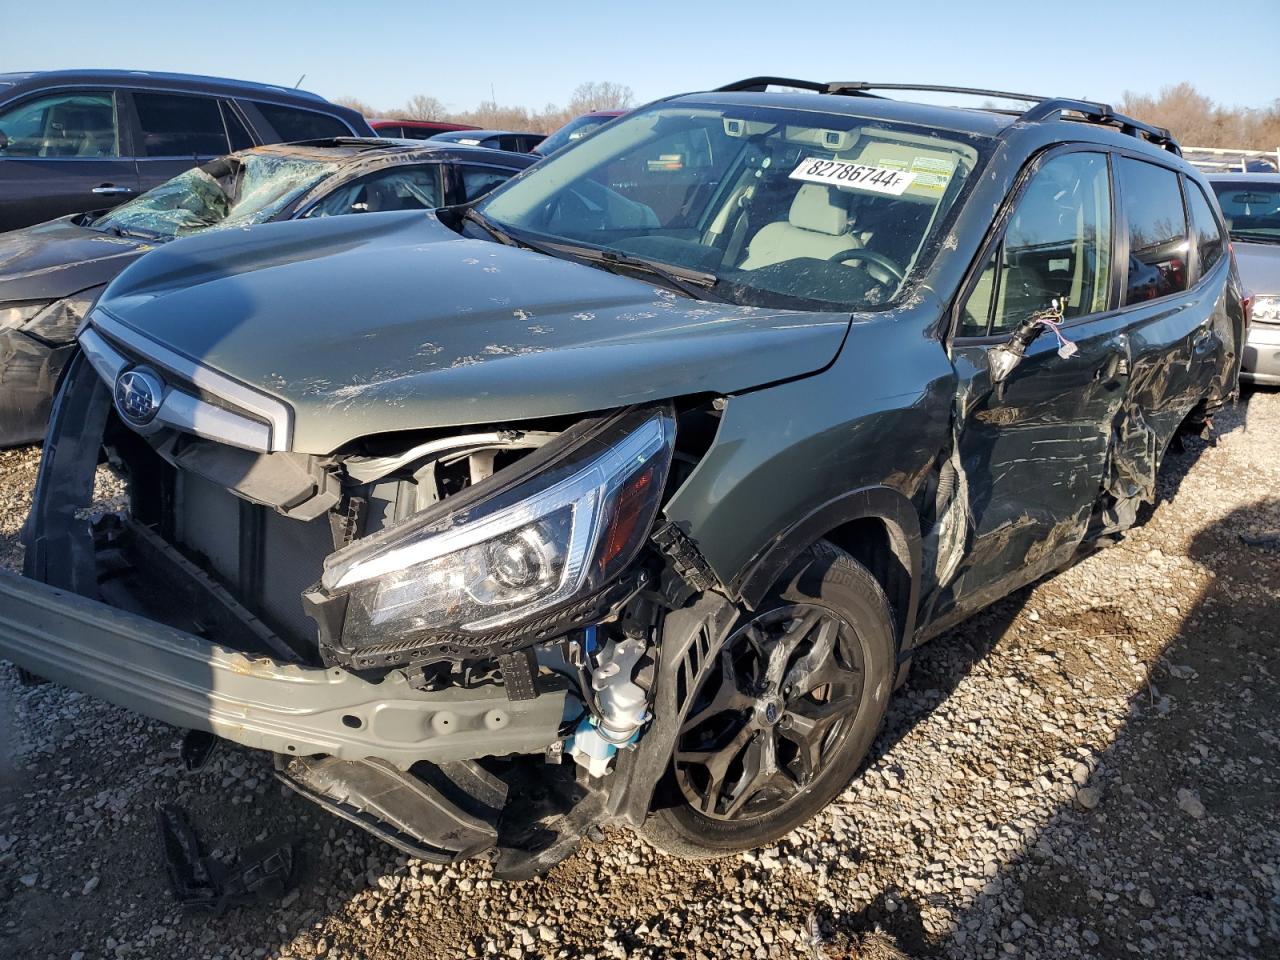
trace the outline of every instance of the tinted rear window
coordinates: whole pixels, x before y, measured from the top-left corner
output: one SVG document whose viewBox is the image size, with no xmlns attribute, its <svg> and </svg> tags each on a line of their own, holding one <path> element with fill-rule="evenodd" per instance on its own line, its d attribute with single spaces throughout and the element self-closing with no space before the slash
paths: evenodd
<svg viewBox="0 0 1280 960">
<path fill-rule="evenodd" d="M 331 116 L 313 111 L 267 103 L 255 103 L 259 110 L 284 142 L 351 136 L 352 132 L 345 123 Z"/>
<path fill-rule="evenodd" d="M 133 96 L 143 135 L 141 155 L 151 157 L 202 156 L 219 156 L 228 152 L 228 142 L 218 102 L 212 98 L 164 93 L 136 92 Z"/>
<path fill-rule="evenodd" d="M 1280 183 L 1275 180 L 1243 181 L 1227 181 L 1223 180 L 1210 183 L 1216 194 L 1229 231 L 1232 236 L 1243 241 L 1266 242 L 1275 242 L 1280 239 Z"/>
<path fill-rule="evenodd" d="M 1212 211 L 1212 207 L 1200 186 L 1193 182 L 1187 180 L 1187 197 L 1193 236 L 1198 252 L 1199 274 L 1204 276 L 1221 258 L 1224 251 L 1224 243 L 1218 223 Z"/>
<path fill-rule="evenodd" d="M 1185 290 L 1187 286 L 1187 227 L 1177 173 L 1169 169 L 1122 156 L 1117 163 L 1117 173 L 1121 185 L 1129 235 L 1128 280 L 1124 303 L 1128 304 L 1151 300 Z"/>
</svg>

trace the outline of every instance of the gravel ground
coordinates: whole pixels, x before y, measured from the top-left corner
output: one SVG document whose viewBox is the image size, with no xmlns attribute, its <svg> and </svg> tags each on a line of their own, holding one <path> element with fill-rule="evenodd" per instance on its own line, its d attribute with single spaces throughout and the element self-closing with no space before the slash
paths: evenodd
<svg viewBox="0 0 1280 960">
<path fill-rule="evenodd" d="M 0 955 L 26 958 L 197 957 L 451 958 L 456 957 L 881 957 L 893 942 L 910 957 L 1280 957 L 1280 668 L 1276 650 L 1280 550 L 1240 539 L 1280 530 L 1280 394 L 1261 392 L 1219 417 L 1217 446 L 1194 442 L 1166 465 L 1157 508 L 1124 542 L 1004 601 L 926 648 L 895 704 L 865 774 L 823 815 L 773 848 L 711 864 L 667 860 L 627 833 L 600 837 L 544 878 L 523 883 L 496 883 L 482 862 L 443 868 L 406 859 L 284 791 L 270 779 L 268 757 L 229 748 L 199 774 L 181 770 L 175 730 L 52 685 L 22 689 L 11 666 L 0 666 Z M 163 878 L 152 809 L 158 800 L 184 803 L 205 839 L 226 851 L 265 837 L 294 836 L 303 857 L 300 886 L 282 902 L 217 918 L 183 915 L 173 904 Z M 17 563 L 16 531 L 26 511 L 38 453 L 0 451 L 0 563 Z"/>
</svg>

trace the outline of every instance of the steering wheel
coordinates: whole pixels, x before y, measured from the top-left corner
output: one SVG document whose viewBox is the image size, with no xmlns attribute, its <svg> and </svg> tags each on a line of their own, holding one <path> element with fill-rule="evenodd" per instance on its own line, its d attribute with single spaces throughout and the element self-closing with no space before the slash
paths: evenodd
<svg viewBox="0 0 1280 960">
<path fill-rule="evenodd" d="M 901 283 L 905 278 L 905 271 L 891 259 L 875 251 L 863 248 L 855 248 L 841 251 L 828 258 L 829 262 L 836 263 L 842 263 L 852 261 L 860 261 L 879 268 L 885 276 L 868 267 L 867 272 L 880 283 L 894 281 Z"/>
</svg>

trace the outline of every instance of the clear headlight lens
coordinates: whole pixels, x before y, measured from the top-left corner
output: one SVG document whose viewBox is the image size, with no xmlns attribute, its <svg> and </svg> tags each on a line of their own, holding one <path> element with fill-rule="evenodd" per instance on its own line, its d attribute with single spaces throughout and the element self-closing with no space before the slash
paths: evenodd
<svg viewBox="0 0 1280 960">
<path fill-rule="evenodd" d="M 674 421 L 666 410 L 629 412 L 607 425 L 603 432 L 572 439 L 525 479 L 503 487 L 501 472 L 492 478 L 493 495 L 457 509 L 445 502 L 330 557 L 321 584 L 330 595 L 348 594 L 349 600 L 342 636 L 345 647 L 360 647 L 430 633 L 475 634 L 499 630 L 600 590 L 630 562 L 649 531 L 658 508 L 674 444 Z"/>
<path fill-rule="evenodd" d="M 1255 301 L 1252 311 L 1252 319 L 1256 322 L 1275 324 L 1280 324 L 1280 297 L 1270 296 L 1259 296 Z"/>
<path fill-rule="evenodd" d="M 0 329 L 7 329 L 20 328 L 37 315 L 48 306 L 47 302 L 17 304 L 0 307 Z"/>
<path fill-rule="evenodd" d="M 50 302 L 46 301 L 0 307 L 0 329 L 16 328 L 48 342 L 58 344 L 69 343 L 73 341 L 80 325 L 104 289 L 104 285 L 85 290 L 72 296 Z"/>
</svg>

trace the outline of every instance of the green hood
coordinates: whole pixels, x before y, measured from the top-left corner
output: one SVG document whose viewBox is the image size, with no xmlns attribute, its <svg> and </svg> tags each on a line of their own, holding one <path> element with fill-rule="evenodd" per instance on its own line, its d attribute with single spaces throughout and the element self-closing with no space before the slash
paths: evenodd
<svg viewBox="0 0 1280 960">
<path fill-rule="evenodd" d="M 98 305 L 121 322 L 197 362 L 289 403 L 295 414 L 293 450 L 325 454 L 356 438 L 393 431 L 490 423 L 585 412 L 697 393 L 730 393 L 814 372 L 834 360 L 848 328 L 850 315 L 767 310 L 689 300 L 645 282 L 488 241 L 462 238 L 428 214 L 390 213 L 270 224 L 178 240 L 152 252 L 120 274 Z"/>
</svg>

